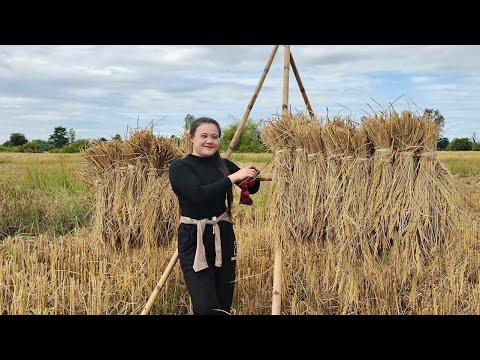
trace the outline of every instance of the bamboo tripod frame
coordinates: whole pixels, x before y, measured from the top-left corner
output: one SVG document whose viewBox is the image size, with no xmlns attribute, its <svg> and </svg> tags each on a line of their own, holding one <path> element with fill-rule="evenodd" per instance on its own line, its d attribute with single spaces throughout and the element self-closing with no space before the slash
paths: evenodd
<svg viewBox="0 0 480 360">
<path fill-rule="evenodd" d="M 282 115 L 289 115 L 289 109 L 288 103 L 289 97 L 289 74 L 291 66 L 301 93 L 310 116 L 313 117 L 314 113 L 302 82 L 292 55 L 290 45 L 285 45 L 283 77 L 283 86 Z M 278 49 L 279 45 L 274 45 L 272 51 L 262 74 L 255 90 L 246 109 L 239 125 L 223 158 L 230 158 L 234 148 L 238 141 L 244 126 L 253 107 Z M 272 315 L 277 315 L 281 314 L 281 278 L 282 256 L 280 240 L 277 238 L 275 244 L 274 269 L 273 280 L 272 303 Z M 152 307 L 161 290 L 165 284 L 178 259 L 178 248 L 174 253 L 165 270 L 143 309 L 141 315 L 145 315 L 149 314 Z M 267 175 L 261 175 L 257 178 L 262 181 L 268 181 L 272 178 Z"/>
</svg>

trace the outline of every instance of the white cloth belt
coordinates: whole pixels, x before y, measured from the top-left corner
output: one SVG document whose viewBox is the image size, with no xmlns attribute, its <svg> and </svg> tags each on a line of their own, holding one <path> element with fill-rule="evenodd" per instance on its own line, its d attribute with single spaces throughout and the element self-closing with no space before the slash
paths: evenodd
<svg viewBox="0 0 480 360">
<path fill-rule="evenodd" d="M 222 267 L 222 261 L 221 242 L 220 229 L 218 223 L 220 221 L 225 221 L 232 222 L 227 211 L 218 217 L 213 217 L 211 220 L 207 218 L 198 220 L 183 216 L 180 219 L 180 223 L 187 224 L 197 224 L 197 244 L 193 267 L 194 271 L 197 272 L 209 267 L 208 266 L 203 239 L 203 235 L 205 230 L 206 224 L 213 225 L 213 232 L 215 236 L 215 267 Z"/>
</svg>

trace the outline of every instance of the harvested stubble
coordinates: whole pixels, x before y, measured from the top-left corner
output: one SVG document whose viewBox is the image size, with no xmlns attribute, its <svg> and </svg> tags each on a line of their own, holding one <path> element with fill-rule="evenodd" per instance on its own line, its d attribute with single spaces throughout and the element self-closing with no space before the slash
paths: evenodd
<svg viewBox="0 0 480 360">
<path fill-rule="evenodd" d="M 132 249 L 127 252 L 116 250 L 99 241 L 91 241 L 90 229 L 85 228 L 77 231 L 75 236 L 54 237 L 43 235 L 28 238 L 10 237 L 0 243 L 0 314 L 139 314 L 152 290 L 152 285 L 158 281 L 176 247 L 172 241 L 166 248 L 148 245 Z M 180 270 L 177 266 L 151 312 L 159 314 L 188 314 L 188 297 Z"/>
<path fill-rule="evenodd" d="M 432 120 L 407 111 L 399 113 L 393 112 L 367 118 L 359 127 L 349 120 L 336 119 L 324 122 L 317 120 L 309 121 L 302 115 L 271 121 L 262 134 L 263 141 L 274 151 L 272 193 L 270 200 L 268 219 L 277 236 L 282 240 L 284 256 L 284 298 L 317 298 L 317 313 L 466 313 L 478 311 L 478 291 L 474 291 L 480 272 L 480 265 L 471 249 L 478 247 L 478 223 L 464 208 L 453 179 L 436 155 L 435 151 L 438 129 Z M 314 146 L 299 128 L 305 124 L 317 127 L 315 143 L 323 146 Z M 304 257 L 297 262 L 294 257 L 308 248 L 312 260 L 306 263 Z M 299 277 L 299 272 L 309 277 L 300 288 L 293 281 Z M 450 284 L 453 293 L 445 295 L 446 283 Z M 307 218 L 312 213 L 316 213 L 317 221 Z M 308 300 L 308 312 L 312 313 L 312 303 Z M 321 268 L 312 269 L 314 263 Z"/>
<path fill-rule="evenodd" d="M 182 157 L 184 153 L 183 149 L 166 138 L 155 136 L 150 129 L 135 131 L 127 141 L 96 142 L 81 153 L 86 162 L 82 178 L 96 188 L 96 211 L 94 219 L 93 232 L 96 237 L 117 248 L 127 248 L 145 243 L 161 245 L 170 242 L 179 219 L 179 213 L 178 204 L 169 182 L 168 175 L 168 165 L 175 159 Z"/>
</svg>

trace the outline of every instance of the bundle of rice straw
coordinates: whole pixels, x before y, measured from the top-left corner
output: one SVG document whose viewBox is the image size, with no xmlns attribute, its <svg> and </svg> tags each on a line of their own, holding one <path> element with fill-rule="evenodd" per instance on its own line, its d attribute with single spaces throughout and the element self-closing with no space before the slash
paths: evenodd
<svg viewBox="0 0 480 360">
<path fill-rule="evenodd" d="M 96 210 L 94 220 L 93 232 L 96 237 L 117 248 L 127 248 L 144 244 L 157 245 L 165 245 L 171 240 L 179 220 L 179 212 L 177 200 L 171 188 L 168 176 L 168 166 L 173 160 L 181 157 L 185 154 L 181 147 L 166 138 L 154 136 L 152 129 L 143 129 L 135 131 L 128 140 L 118 141 L 96 142 L 82 152 L 85 163 L 83 171 L 83 179 L 96 188 Z"/>
<path fill-rule="evenodd" d="M 340 242 L 346 244 L 345 249 L 353 251 L 358 255 L 365 244 L 361 236 L 367 225 L 369 210 L 369 198 L 371 183 L 369 180 L 372 169 L 371 152 L 371 144 L 368 139 L 366 129 L 360 128 L 350 127 L 349 149 L 348 155 L 342 158 L 342 185 L 339 196 L 337 198 L 339 208 L 338 217 L 332 218 L 333 230 L 340 239 Z"/>
<path fill-rule="evenodd" d="M 347 119 L 308 120 L 304 115 L 281 117 L 269 122 L 261 134 L 263 142 L 274 152 L 271 195 L 266 208 L 269 227 L 276 230 L 269 237 L 280 239 L 283 253 L 283 283 L 285 306 L 296 312 L 300 309 L 309 313 L 390 313 L 394 314 L 417 313 L 478 313 L 480 309 L 478 285 L 480 274 L 478 221 L 464 206 L 465 201 L 456 189 L 458 185 L 438 158 L 435 151 L 439 130 L 431 119 L 406 111 L 399 113 L 392 111 L 369 117 L 359 124 Z"/>
<path fill-rule="evenodd" d="M 278 229 L 286 234 L 290 233 L 297 238 L 311 238 L 317 236 L 318 228 L 323 233 L 323 224 L 324 214 L 318 212 L 323 210 L 324 195 L 317 185 L 324 181 L 325 171 L 323 144 L 320 132 L 321 128 L 319 121 L 305 117 L 282 116 L 279 120 L 267 125 L 261 135 L 263 141 L 275 154 L 274 160 L 275 164 L 272 171 L 272 179 L 271 207 L 270 215 L 289 220 L 284 222 L 278 222 Z M 302 191 L 291 192 L 299 189 Z M 314 178 L 314 182 L 309 181 Z M 275 219 L 270 219 L 276 223 Z M 308 162 L 310 166 L 306 166 Z"/>
<path fill-rule="evenodd" d="M 277 229 L 285 229 L 285 235 L 301 240 L 321 241 L 325 240 L 341 244 L 343 249 L 360 256 L 366 252 L 373 256 L 388 252 L 394 244 L 402 249 L 403 258 L 415 258 L 419 264 L 429 256 L 429 250 L 440 245 L 452 232 L 455 225 L 454 213 L 458 208 L 450 174 L 436 156 L 435 150 L 438 130 L 434 122 L 424 117 L 420 117 L 409 111 L 399 113 L 391 112 L 366 118 L 361 125 L 349 119 L 335 118 L 324 122 L 301 115 L 295 116 L 283 116 L 268 123 L 261 135 L 264 142 L 274 153 L 272 192 L 269 205 L 270 221 L 278 224 Z"/>
<path fill-rule="evenodd" d="M 384 249 L 388 249 L 392 241 L 388 236 L 388 228 L 391 206 L 388 201 L 393 179 L 393 165 L 394 155 L 393 151 L 392 120 L 389 118 L 385 118 L 380 115 L 376 115 L 365 120 L 363 125 L 368 137 L 375 149 L 373 160 L 371 178 L 371 191 L 368 205 L 369 209 L 367 230 L 368 232 L 367 238 L 375 253 L 381 253 Z"/>
</svg>

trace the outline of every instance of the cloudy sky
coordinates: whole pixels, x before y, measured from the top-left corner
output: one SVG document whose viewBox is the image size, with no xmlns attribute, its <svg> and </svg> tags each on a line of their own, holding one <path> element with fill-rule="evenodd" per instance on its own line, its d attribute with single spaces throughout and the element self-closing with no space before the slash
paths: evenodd
<svg viewBox="0 0 480 360">
<path fill-rule="evenodd" d="M 118 133 L 124 136 L 128 128 L 144 127 L 154 120 L 156 133 L 165 135 L 180 134 L 186 114 L 214 117 L 223 126 L 241 118 L 260 78 L 273 46 L 263 45 L 155 46 L 151 45 L 115 46 L 22 46 L 0 45 L 0 144 L 9 139 L 11 132 L 21 132 L 29 139 L 47 139 L 57 125 L 74 129 L 78 138 L 109 138 Z M 329 115 L 351 115 L 357 118 L 382 108 L 376 102 L 385 107 L 402 95 L 394 105 L 396 110 L 409 109 L 416 110 L 430 108 L 439 109 L 446 119 L 445 135 L 451 139 L 455 137 L 470 137 L 473 131 L 480 133 L 480 46 L 470 45 L 412 45 L 339 46 L 327 45 L 292 45 L 292 53 L 314 111 L 323 117 L 328 109 Z M 251 113 L 250 117 L 256 120 L 273 118 L 276 113 L 281 113 L 283 65 L 283 47 L 280 47 Z M 305 106 L 292 72 L 290 76 L 290 103 L 293 110 L 305 111 Z"/>
</svg>

